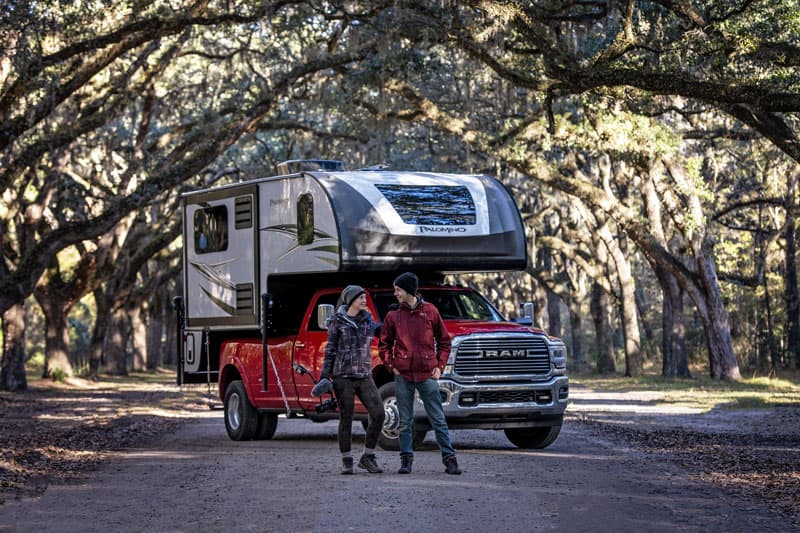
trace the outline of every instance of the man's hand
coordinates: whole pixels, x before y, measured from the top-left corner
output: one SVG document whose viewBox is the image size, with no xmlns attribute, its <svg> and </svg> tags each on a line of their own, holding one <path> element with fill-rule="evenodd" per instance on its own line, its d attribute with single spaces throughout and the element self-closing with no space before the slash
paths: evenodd
<svg viewBox="0 0 800 533">
<path fill-rule="evenodd" d="M 441 376 L 441 370 L 437 367 L 433 369 L 432 376 L 433 378 L 438 380 Z"/>
</svg>

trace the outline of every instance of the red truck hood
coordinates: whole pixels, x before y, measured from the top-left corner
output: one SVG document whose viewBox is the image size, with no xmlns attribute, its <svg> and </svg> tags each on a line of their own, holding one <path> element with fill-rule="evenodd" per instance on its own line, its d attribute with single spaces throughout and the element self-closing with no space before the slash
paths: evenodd
<svg viewBox="0 0 800 533">
<path fill-rule="evenodd" d="M 451 336 L 455 336 L 478 333 L 507 332 L 532 332 L 545 335 L 543 330 L 509 322 L 473 321 L 475 320 L 444 320 L 448 331 Z"/>
</svg>

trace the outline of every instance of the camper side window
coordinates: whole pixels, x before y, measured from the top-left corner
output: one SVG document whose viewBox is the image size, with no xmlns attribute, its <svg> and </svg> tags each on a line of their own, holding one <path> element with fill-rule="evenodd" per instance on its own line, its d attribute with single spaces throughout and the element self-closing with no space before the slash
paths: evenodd
<svg viewBox="0 0 800 533">
<path fill-rule="evenodd" d="M 194 214 L 194 245 L 196 253 L 201 254 L 222 251 L 226 250 L 228 246 L 228 219 L 226 206 L 222 205 L 197 210 Z"/>
<path fill-rule="evenodd" d="M 303 245 L 312 244 L 314 237 L 314 220 L 313 197 L 310 193 L 305 193 L 298 196 L 297 203 L 297 236 L 298 244 Z"/>
</svg>

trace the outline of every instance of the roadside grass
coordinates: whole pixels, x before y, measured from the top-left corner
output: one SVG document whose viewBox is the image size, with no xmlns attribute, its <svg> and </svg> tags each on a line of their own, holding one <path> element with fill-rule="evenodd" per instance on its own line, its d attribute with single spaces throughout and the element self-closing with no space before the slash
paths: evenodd
<svg viewBox="0 0 800 533">
<path fill-rule="evenodd" d="M 709 411 L 716 408 L 729 409 L 768 409 L 783 405 L 800 404 L 800 372 L 787 372 L 775 377 L 762 377 L 744 378 L 738 381 L 724 381 L 714 380 L 707 376 L 698 376 L 691 378 L 667 378 L 654 374 L 647 374 L 633 379 L 619 375 L 579 374 L 570 374 L 570 382 L 594 391 L 613 392 L 642 392 L 647 391 L 658 393 L 655 403 L 660 404 L 694 408 L 704 411 Z"/>
</svg>

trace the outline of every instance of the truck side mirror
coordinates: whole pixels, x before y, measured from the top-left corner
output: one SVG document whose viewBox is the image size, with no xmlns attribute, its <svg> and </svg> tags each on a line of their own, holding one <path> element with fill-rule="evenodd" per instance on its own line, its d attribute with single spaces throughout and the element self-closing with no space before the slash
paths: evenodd
<svg viewBox="0 0 800 533">
<path fill-rule="evenodd" d="M 334 306 L 330 304 L 319 304 L 317 310 L 317 323 L 319 328 L 326 330 L 328 329 L 328 325 L 334 313 Z"/>
<path fill-rule="evenodd" d="M 533 324 L 534 306 L 533 302 L 523 302 L 520 307 L 520 312 L 521 316 L 516 320 L 517 323 L 525 325 L 532 326 Z"/>
</svg>

